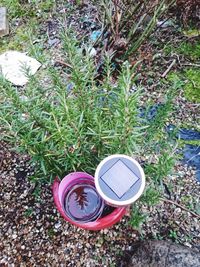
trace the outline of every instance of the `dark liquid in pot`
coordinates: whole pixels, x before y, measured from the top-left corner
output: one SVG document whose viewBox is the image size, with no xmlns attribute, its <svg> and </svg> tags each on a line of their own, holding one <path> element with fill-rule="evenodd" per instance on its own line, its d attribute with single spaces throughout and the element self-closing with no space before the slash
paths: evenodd
<svg viewBox="0 0 200 267">
<path fill-rule="evenodd" d="M 73 220 L 81 222 L 85 222 L 92 221 L 98 218 L 100 214 L 102 205 L 102 201 L 100 197 L 96 191 L 95 187 L 89 184 L 80 184 L 82 185 L 77 185 L 72 188 L 67 194 L 65 198 L 65 209 L 69 217 Z"/>
<path fill-rule="evenodd" d="M 106 204 L 104 207 L 103 211 L 101 215 L 101 219 L 102 218 L 112 213 L 116 208 L 108 205 Z"/>
</svg>

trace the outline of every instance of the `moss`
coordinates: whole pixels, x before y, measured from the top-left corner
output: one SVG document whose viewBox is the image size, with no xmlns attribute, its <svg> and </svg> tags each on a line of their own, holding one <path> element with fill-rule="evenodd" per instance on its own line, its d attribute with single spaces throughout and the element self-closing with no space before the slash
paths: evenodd
<svg viewBox="0 0 200 267">
<path fill-rule="evenodd" d="M 175 81 L 178 83 L 182 83 L 184 91 L 185 98 L 189 101 L 195 103 L 200 103 L 200 70 L 198 69 L 190 68 L 183 72 L 184 73 L 178 72 L 170 73 L 167 78 L 170 82 Z"/>
<path fill-rule="evenodd" d="M 179 76 L 181 76 L 176 72 L 172 72 L 170 73 L 169 73 L 167 77 L 168 81 L 173 82 L 171 83 L 176 82 L 180 82 L 180 80 L 181 80 Z"/>
<path fill-rule="evenodd" d="M 28 29 L 23 26 L 21 26 L 16 30 L 16 34 L 14 36 L 10 36 L 4 39 L 0 40 L 0 53 L 2 53 L 9 50 L 14 50 L 23 51 L 25 47 L 26 47 L 29 42 Z"/>
<path fill-rule="evenodd" d="M 0 54 L 1 54 L 9 50 L 19 50 L 21 49 L 18 49 L 18 45 L 14 42 L 16 41 L 7 41 L 7 43 L 5 38 L 4 40 L 0 40 Z"/>
<path fill-rule="evenodd" d="M 27 52 L 27 48 L 29 47 L 31 42 L 30 37 L 32 38 L 36 35 L 38 23 L 36 19 L 37 18 L 30 18 L 29 21 L 28 25 L 26 25 L 24 24 L 18 27 L 14 30 L 12 31 L 15 32 L 10 34 L 10 35 L 0 39 L 0 54 L 6 51 L 10 50 L 25 51 Z"/>
<path fill-rule="evenodd" d="M 185 42 L 178 43 L 175 45 L 167 44 L 164 48 L 164 52 L 167 56 L 168 55 L 173 52 L 178 54 L 183 55 L 191 60 L 198 60 L 200 57 L 200 43 L 195 41 L 191 42 L 187 41 L 188 42 L 183 41 Z"/>
<path fill-rule="evenodd" d="M 183 42 L 178 49 L 178 51 L 179 53 L 184 55 L 192 60 L 196 60 L 200 58 L 200 43 L 193 42 L 195 43 L 187 42 Z"/>
<path fill-rule="evenodd" d="M 16 0 L 1 0 L 1 5 L 7 7 L 9 16 L 11 18 L 25 18 L 29 19 L 32 17 L 36 17 L 39 10 L 41 14 L 41 16 L 46 15 L 42 13 L 44 12 L 48 12 L 52 10 L 55 5 L 55 0 L 44 0 L 46 1 L 38 0 L 33 0 L 28 3 L 24 3 L 24 1 Z"/>
<path fill-rule="evenodd" d="M 192 102 L 199 103 L 200 103 L 200 70 L 188 69 L 185 73 L 185 77 L 187 80 L 186 85 L 185 83 L 184 91 L 186 99 L 187 99 Z"/>
</svg>

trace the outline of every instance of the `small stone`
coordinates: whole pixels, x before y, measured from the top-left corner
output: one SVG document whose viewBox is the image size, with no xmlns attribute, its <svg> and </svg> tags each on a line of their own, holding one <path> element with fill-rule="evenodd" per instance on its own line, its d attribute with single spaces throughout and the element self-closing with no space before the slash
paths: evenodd
<svg viewBox="0 0 200 267">
<path fill-rule="evenodd" d="M 177 213 L 181 213 L 181 209 L 180 208 L 176 208 L 175 211 Z"/>
<path fill-rule="evenodd" d="M 5 7 L 0 7 L 0 37 L 2 37 L 9 34 L 9 27 L 7 17 L 7 11 Z"/>
<path fill-rule="evenodd" d="M 89 49 L 89 54 L 91 57 L 95 57 L 97 53 L 96 49 L 92 47 L 92 48 Z"/>
<path fill-rule="evenodd" d="M 18 86 L 23 86 L 27 83 L 29 79 L 26 74 L 25 71 L 26 70 L 28 71 L 29 75 L 34 75 L 39 68 L 41 67 L 41 63 L 39 62 L 35 59 L 26 55 L 27 54 L 19 52 L 17 51 L 8 51 L 0 55 L 0 65 L 2 74 L 5 79 Z"/>
<path fill-rule="evenodd" d="M 54 229 L 56 229 L 60 228 L 61 224 L 61 222 L 57 222 L 59 223 L 56 223 L 54 227 L 56 228 Z"/>
<path fill-rule="evenodd" d="M 188 242 L 183 243 L 186 244 L 184 245 L 191 248 L 193 246 Z"/>
<path fill-rule="evenodd" d="M 104 234 L 106 234 L 108 233 L 108 229 L 104 229 L 103 233 L 104 231 Z"/>
<path fill-rule="evenodd" d="M 86 247 L 89 248 L 92 246 L 88 243 L 86 243 Z"/>
<path fill-rule="evenodd" d="M 17 234 L 13 234 L 12 237 L 14 239 L 18 238 L 17 237 Z"/>
<path fill-rule="evenodd" d="M 21 97 L 20 95 L 20 100 L 24 102 L 27 102 L 28 101 L 28 97 L 24 95 L 22 95 Z M 20 170 L 22 169 L 23 172 L 23 168 L 21 168 L 18 170 L 22 171 Z"/>
<path fill-rule="evenodd" d="M 51 46 L 55 46 L 59 44 L 60 42 L 61 41 L 57 38 L 53 38 L 55 39 L 50 39 L 48 40 L 48 44 L 51 48 Z"/>
</svg>

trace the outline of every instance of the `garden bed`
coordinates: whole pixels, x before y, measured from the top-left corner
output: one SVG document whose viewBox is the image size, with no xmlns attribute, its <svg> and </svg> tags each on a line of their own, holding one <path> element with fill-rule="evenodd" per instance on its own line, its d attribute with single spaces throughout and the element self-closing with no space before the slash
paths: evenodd
<svg viewBox="0 0 200 267">
<path fill-rule="evenodd" d="M 30 163 L 30 155 L 16 153 L 8 142 L 1 141 L 0 146 L 0 206 L 1 211 L 0 218 L 0 266 L 44 266 L 48 265 L 57 266 L 125 266 L 134 249 L 133 242 L 149 239 L 170 240 L 194 249 L 200 251 L 200 215 L 199 183 L 197 179 L 195 167 L 186 165 L 178 160 L 170 173 L 162 179 L 163 199 L 156 206 L 141 205 L 142 212 L 147 215 L 142 225 L 136 229 L 130 225 L 138 223 L 134 221 L 134 215 L 127 214 L 121 221 L 110 229 L 106 229 L 99 232 L 86 231 L 69 224 L 61 218 L 54 205 L 50 183 L 44 184 L 30 182 L 30 177 L 34 172 L 34 168 Z M 160 28 L 142 45 L 137 54 L 132 57 L 131 61 L 141 60 L 142 62 L 137 70 L 138 76 L 136 84 L 142 87 L 142 96 L 140 100 L 140 105 L 145 108 L 147 101 L 152 106 L 165 104 L 167 83 L 175 77 L 182 84 L 179 92 L 173 100 L 174 107 L 170 117 L 164 122 L 164 126 L 174 125 L 179 128 L 194 129 L 198 131 L 199 101 L 197 93 L 191 92 L 191 84 L 199 82 L 198 74 L 200 70 L 195 65 L 200 56 L 196 39 L 185 36 L 180 27 L 176 25 L 165 28 Z M 65 77 L 66 62 L 63 58 L 62 43 L 60 37 L 61 30 L 71 24 L 79 39 L 84 37 L 83 41 L 87 45 L 92 33 L 101 29 L 97 7 L 89 2 L 79 6 L 68 2 L 57 1 L 57 5 L 40 5 L 34 15 L 16 14 L 17 9 L 10 8 L 11 31 L 9 36 L 0 40 L 0 52 L 5 52 L 8 48 L 30 53 L 29 54 L 43 63 L 43 67 L 38 74 L 44 86 L 48 86 L 51 82 L 45 75 L 45 69 L 51 66 L 62 72 L 61 76 Z M 151 157 L 143 151 L 137 158 L 143 165 L 157 163 L 159 159 L 154 153 Z M 183 140 L 179 144 L 173 143 L 181 151 L 186 144 L 194 145 L 198 147 L 200 139 L 191 141 Z M 165 75 L 163 75 L 169 67 L 175 59 L 174 64 Z M 96 58 L 97 63 L 100 58 Z"/>
</svg>

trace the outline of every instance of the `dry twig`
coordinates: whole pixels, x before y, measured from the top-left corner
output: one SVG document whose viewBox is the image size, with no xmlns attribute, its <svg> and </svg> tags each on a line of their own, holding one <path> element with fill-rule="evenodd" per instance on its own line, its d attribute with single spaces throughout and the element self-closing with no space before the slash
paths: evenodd
<svg viewBox="0 0 200 267">
<path fill-rule="evenodd" d="M 71 65 L 61 60 L 57 59 L 56 58 L 55 63 L 65 66 L 63 67 L 67 67 L 71 69 L 73 68 Z"/>
<path fill-rule="evenodd" d="M 176 59 L 175 58 L 167 69 L 161 76 L 163 78 L 164 78 L 175 64 L 176 63 Z"/>
<path fill-rule="evenodd" d="M 181 65 L 185 66 L 196 67 L 200 67 L 200 64 L 190 63 L 181 63 Z"/>
<path fill-rule="evenodd" d="M 200 215 L 194 212 L 179 204 L 178 203 L 171 200 L 165 198 L 161 198 L 161 200 L 167 203 L 173 204 L 185 211 L 188 212 L 195 217 L 199 218 L 200 220 Z"/>
</svg>

